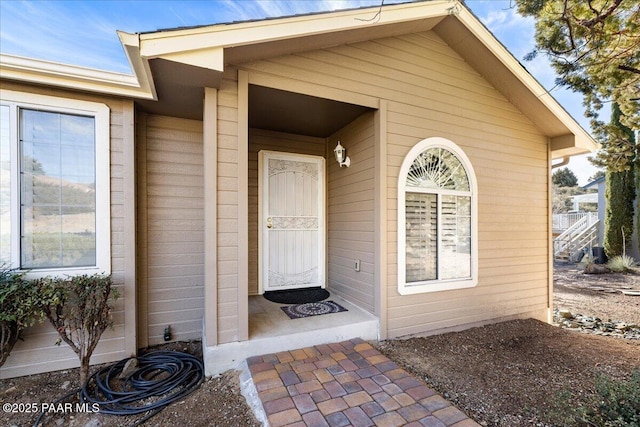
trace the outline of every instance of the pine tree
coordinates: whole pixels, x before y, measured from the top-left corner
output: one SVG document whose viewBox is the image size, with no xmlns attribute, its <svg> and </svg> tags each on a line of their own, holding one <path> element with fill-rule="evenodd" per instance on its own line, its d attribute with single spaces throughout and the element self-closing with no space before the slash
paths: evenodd
<svg viewBox="0 0 640 427">
<path fill-rule="evenodd" d="M 562 168 L 553 173 L 552 180 L 553 184 L 562 187 L 574 187 L 578 185 L 578 179 L 574 173 L 568 168 Z"/>
<path fill-rule="evenodd" d="M 623 242 L 627 245 L 631 244 L 631 238 L 634 227 L 633 221 L 636 196 L 635 167 L 620 171 L 610 167 L 607 172 L 605 197 L 606 201 L 604 243 L 605 251 L 609 257 L 624 254 L 625 248 Z M 620 123 L 620 110 L 616 103 L 612 107 L 612 114 L 611 125 L 619 128 L 620 132 L 630 143 L 635 143 L 634 132 Z M 638 163 L 637 159 L 633 160 Z"/>
<path fill-rule="evenodd" d="M 608 172 L 606 179 L 606 190 L 605 195 L 606 201 L 604 243 L 605 250 L 608 257 L 624 254 L 623 240 L 628 246 L 631 242 L 631 238 L 633 231 L 634 205 L 635 193 L 634 170 L 619 172 Z"/>
<path fill-rule="evenodd" d="M 625 137 L 623 132 L 611 122 L 600 121 L 599 112 L 604 104 L 610 102 L 617 104 L 622 114 L 619 118 L 620 123 L 637 131 L 640 127 L 640 2 L 634 0 L 516 0 L 519 13 L 525 16 L 532 16 L 536 21 L 536 47 L 526 58 L 532 58 L 539 54 L 545 54 L 558 74 L 557 84 L 583 94 L 587 117 L 591 119 L 592 130 L 602 147 L 595 162 L 600 166 L 606 166 L 609 171 L 622 171 L 632 169 L 634 161 L 640 151 L 639 145 Z"/>
</svg>

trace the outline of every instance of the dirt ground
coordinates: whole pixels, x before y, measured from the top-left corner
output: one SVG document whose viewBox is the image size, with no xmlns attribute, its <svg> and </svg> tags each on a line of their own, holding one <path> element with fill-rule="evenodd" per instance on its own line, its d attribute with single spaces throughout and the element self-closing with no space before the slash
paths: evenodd
<svg viewBox="0 0 640 427">
<path fill-rule="evenodd" d="M 633 370 L 640 369 L 640 341 L 598 336 L 563 329 L 532 320 L 516 320 L 444 335 L 382 342 L 377 345 L 380 350 L 416 375 L 483 425 L 505 427 L 567 425 L 559 421 L 567 407 L 581 405 L 594 390 L 595 378 L 599 373 L 615 379 L 628 378 Z M 570 266 L 557 266 L 554 299 L 557 308 L 588 315 L 640 324 L 640 296 L 628 296 L 606 290 L 624 288 L 640 289 L 640 275 L 585 275 L 577 268 Z M 180 402 L 170 405 L 143 426 L 213 426 L 259 426 L 239 391 L 237 372 L 227 372 L 221 376 L 205 380 L 198 390 Z M 0 402 L 5 403 L 52 402 L 77 386 L 77 369 L 0 381 Z M 106 427 L 133 425 L 141 416 L 120 417 L 111 415 L 70 413 L 50 415 L 41 425 L 52 426 Z M 38 414 L 0 412 L 0 426 L 32 426 Z M 200 355 L 199 342 L 171 344 L 168 348 Z M 559 400 L 559 395 L 565 395 L 567 400 Z"/>
<path fill-rule="evenodd" d="M 640 325 L 640 296 L 629 296 L 617 291 L 621 289 L 629 289 L 640 290 L 640 272 L 633 274 L 583 274 L 581 265 L 559 264 L 554 267 L 554 306 L 559 309 L 590 316 L 599 317 L 603 319 L 619 320 Z"/>
</svg>

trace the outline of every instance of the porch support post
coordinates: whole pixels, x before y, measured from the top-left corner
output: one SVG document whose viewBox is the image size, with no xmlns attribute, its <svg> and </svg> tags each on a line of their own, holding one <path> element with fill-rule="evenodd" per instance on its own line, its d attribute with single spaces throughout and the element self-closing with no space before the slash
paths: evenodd
<svg viewBox="0 0 640 427">
<path fill-rule="evenodd" d="M 378 109 L 374 114 L 375 136 L 375 221 L 376 226 L 375 243 L 375 296 L 375 310 L 379 320 L 379 339 L 387 339 L 387 259 L 388 255 L 387 250 L 387 104 L 386 100 L 380 100 Z"/>
<path fill-rule="evenodd" d="M 204 95 L 203 127 L 204 195 L 204 220 L 205 226 L 204 257 L 205 261 L 204 272 L 204 279 L 205 316 L 203 324 L 204 328 L 204 336 L 207 346 L 214 346 L 218 344 L 217 323 L 217 206 L 217 89 L 206 87 Z"/>
<path fill-rule="evenodd" d="M 552 193 L 553 189 L 552 182 L 552 163 L 553 159 L 552 154 L 552 143 L 551 139 L 548 139 L 548 145 L 547 162 L 548 166 L 547 177 L 548 183 L 547 187 L 548 197 L 548 263 L 548 292 L 547 323 L 552 324 L 553 322 L 553 281 L 554 269 L 553 264 L 554 258 L 553 247 L 553 215 L 552 208 L 553 202 Z"/>
<path fill-rule="evenodd" d="M 126 101 L 123 107 L 123 167 L 124 225 L 124 291 L 125 297 L 124 301 L 125 325 L 125 353 L 130 355 L 137 353 L 138 344 L 137 339 L 137 320 L 136 257 L 136 160 L 135 133 L 135 109 L 133 101 Z"/>
<path fill-rule="evenodd" d="M 237 313 L 238 341 L 248 341 L 249 330 L 248 323 L 248 199 L 248 142 L 249 137 L 248 110 L 249 73 L 244 70 L 238 70 L 238 131 L 238 158 L 237 162 L 238 172 L 238 203 L 237 207 L 238 223 L 238 251 L 237 258 L 238 262 L 237 299 Z"/>
<path fill-rule="evenodd" d="M 149 347 L 148 332 L 148 208 L 147 189 L 148 185 L 147 164 L 147 113 L 137 111 L 135 117 L 136 125 L 136 177 L 137 181 L 136 194 L 136 206 L 137 216 L 136 233 L 137 246 L 136 259 L 137 315 L 137 348 Z"/>
</svg>

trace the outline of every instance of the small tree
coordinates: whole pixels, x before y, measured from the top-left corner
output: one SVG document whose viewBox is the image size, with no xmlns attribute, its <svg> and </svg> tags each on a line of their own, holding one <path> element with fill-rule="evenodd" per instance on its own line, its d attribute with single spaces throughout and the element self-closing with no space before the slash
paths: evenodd
<svg viewBox="0 0 640 427">
<path fill-rule="evenodd" d="M 109 299 L 117 300 L 118 294 L 112 287 L 111 276 L 97 275 L 82 275 L 71 277 L 44 278 L 37 281 L 38 288 L 42 294 L 47 296 L 49 303 L 43 307 L 46 316 L 57 331 L 60 337 L 57 344 L 63 341 L 71 347 L 80 359 L 80 381 L 83 385 L 88 378 L 90 358 L 103 332 L 113 324 Z"/>
<path fill-rule="evenodd" d="M 552 180 L 553 184 L 562 187 L 574 187 L 578 185 L 578 180 L 576 176 L 570 169 L 566 168 L 562 168 L 553 173 Z"/>
<path fill-rule="evenodd" d="M 636 198 L 635 167 L 630 167 L 624 170 L 618 170 L 609 166 L 606 177 L 606 186 L 605 199 L 606 197 L 604 244 L 607 255 L 611 257 L 624 254 L 625 248 L 624 242 L 631 243 L 631 237 L 633 233 L 634 203 Z M 617 105 L 613 103 L 612 110 L 611 126 L 618 129 L 618 133 L 631 143 L 635 144 L 635 136 L 633 130 L 623 125 L 620 121 L 620 110 Z M 638 159 L 629 159 L 629 164 L 633 166 L 638 163 Z"/>
<path fill-rule="evenodd" d="M 607 201 L 606 205 L 605 214 L 604 246 L 607 256 L 611 257 L 624 254 L 625 249 L 624 242 L 631 242 L 631 237 L 633 230 L 634 202 L 635 197 L 634 178 L 634 170 L 619 172 L 609 172 L 606 177 L 606 188 L 605 197 Z"/>
<path fill-rule="evenodd" d="M 23 274 L 0 265 L 0 367 L 4 364 L 15 344 L 21 337 L 22 331 L 26 328 L 44 320 L 44 313 L 41 308 L 44 300 L 33 284 L 23 279 Z"/>
</svg>

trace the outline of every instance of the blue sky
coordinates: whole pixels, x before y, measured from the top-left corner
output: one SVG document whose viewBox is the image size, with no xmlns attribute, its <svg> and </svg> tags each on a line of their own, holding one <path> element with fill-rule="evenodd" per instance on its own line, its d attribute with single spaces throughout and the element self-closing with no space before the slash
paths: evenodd
<svg viewBox="0 0 640 427">
<path fill-rule="evenodd" d="M 132 33 L 154 31 L 160 29 L 267 18 L 297 14 L 379 5 L 381 0 L 211 0 L 188 1 L 60 0 L 0 0 L 0 52 L 124 73 L 131 72 L 115 30 L 120 30 Z M 467 5 L 526 68 L 545 86 L 573 117 L 588 130 L 588 121 L 583 117 L 582 97 L 561 88 L 554 88 L 555 74 L 544 57 L 525 63 L 522 58 L 534 47 L 534 20 L 519 16 L 511 6 L 512 0 L 467 0 Z M 582 186 L 595 171 L 583 155 L 571 160 L 569 166 L 578 177 Z M 386 0 L 385 5 L 399 0 Z"/>
</svg>

